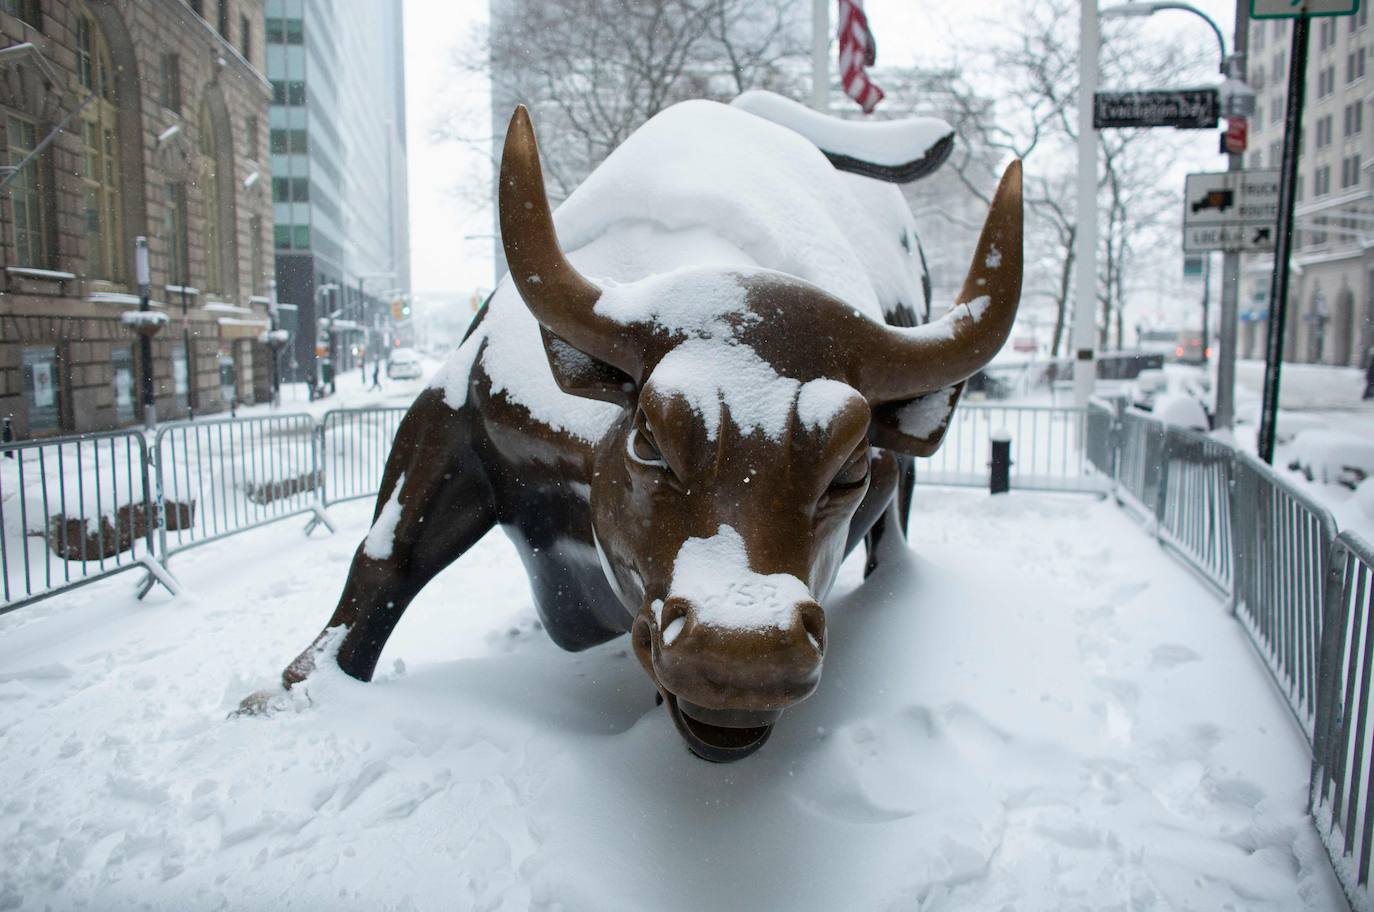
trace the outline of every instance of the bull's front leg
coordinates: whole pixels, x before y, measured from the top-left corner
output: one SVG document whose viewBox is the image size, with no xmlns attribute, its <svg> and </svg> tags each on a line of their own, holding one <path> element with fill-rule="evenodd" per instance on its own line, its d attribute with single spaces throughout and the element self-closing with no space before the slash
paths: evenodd
<svg viewBox="0 0 1374 912">
<path fill-rule="evenodd" d="M 339 603 L 322 632 L 282 673 L 282 685 L 288 689 L 306 680 L 321 662 L 335 662 L 345 673 L 364 681 L 370 680 L 385 644 L 410 602 L 431 579 L 478 541 L 497 522 L 492 493 L 478 451 L 478 422 L 471 405 L 457 411 L 444 404 L 442 390 L 428 390 L 420 396 L 400 424 L 383 476 L 371 528 L 355 553 Z M 261 712 L 280 691 L 260 691 L 243 700 L 239 712 Z"/>
</svg>

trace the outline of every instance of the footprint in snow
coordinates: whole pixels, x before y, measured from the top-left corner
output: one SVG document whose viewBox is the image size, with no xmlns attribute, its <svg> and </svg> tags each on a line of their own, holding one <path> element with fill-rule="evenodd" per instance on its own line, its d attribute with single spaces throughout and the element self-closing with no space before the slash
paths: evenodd
<svg viewBox="0 0 1374 912">
<path fill-rule="evenodd" d="M 1151 668 L 1171 668 L 1191 662 L 1197 661 L 1201 658 L 1198 653 L 1186 646 L 1180 644 L 1166 643 L 1155 647 L 1151 653 Z"/>
</svg>

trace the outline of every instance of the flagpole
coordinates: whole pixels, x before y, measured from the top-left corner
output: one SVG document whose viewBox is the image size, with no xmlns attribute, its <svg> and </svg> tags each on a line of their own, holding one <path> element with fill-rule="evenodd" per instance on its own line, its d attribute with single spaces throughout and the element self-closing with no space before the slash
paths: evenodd
<svg viewBox="0 0 1374 912">
<path fill-rule="evenodd" d="M 828 57 L 830 24 L 829 15 L 829 0 L 813 0 L 812 67 L 812 107 L 819 111 L 828 111 L 829 73 L 829 64 Z"/>
</svg>

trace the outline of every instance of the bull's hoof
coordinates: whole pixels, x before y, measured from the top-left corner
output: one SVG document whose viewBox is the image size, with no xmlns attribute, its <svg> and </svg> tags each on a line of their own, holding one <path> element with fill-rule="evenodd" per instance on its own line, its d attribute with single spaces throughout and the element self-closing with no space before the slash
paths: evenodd
<svg viewBox="0 0 1374 912">
<path fill-rule="evenodd" d="M 748 714 L 734 714 L 700 709 L 689 705 L 686 712 L 675 695 L 668 694 L 666 702 L 675 726 L 693 754 L 702 759 L 716 763 L 734 762 L 749 756 L 761 748 L 768 740 L 778 713 L 757 714 L 768 720 L 747 718 Z M 696 716 L 715 717 L 713 722 L 692 716 L 694 710 Z"/>
<path fill-rule="evenodd" d="M 302 689 L 288 689 L 283 686 L 256 691 L 243 699 L 238 708 L 227 715 L 228 719 L 243 717 L 263 717 L 287 710 L 300 711 L 305 705 L 309 705 L 309 695 Z"/>
</svg>

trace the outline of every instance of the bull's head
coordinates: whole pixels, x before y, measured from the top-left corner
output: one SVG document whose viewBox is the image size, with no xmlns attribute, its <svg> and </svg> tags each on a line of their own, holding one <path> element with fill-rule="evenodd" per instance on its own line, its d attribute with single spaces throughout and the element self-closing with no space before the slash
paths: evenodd
<svg viewBox="0 0 1374 912">
<path fill-rule="evenodd" d="M 510 123 L 500 175 L 500 223 L 512 281 L 542 329 L 551 367 L 564 392 L 622 404 L 626 415 L 599 446 L 591 488 L 593 532 L 609 580 L 634 616 L 633 648 L 693 751 L 711 760 L 730 760 L 760 747 L 781 711 L 808 696 L 817 687 L 827 640 L 822 600 L 838 572 L 856 513 L 880 514 L 896 489 L 896 453 L 927 456 L 936 447 L 963 380 L 989 362 L 1010 333 L 1021 289 L 1021 224 L 1020 163 L 1012 163 L 1001 181 L 957 305 L 942 320 L 912 329 L 883 325 L 805 281 L 775 271 L 700 267 L 672 272 L 628 285 L 598 286 L 578 273 L 561 252 L 547 202 L 532 125 L 523 106 Z"/>
</svg>

